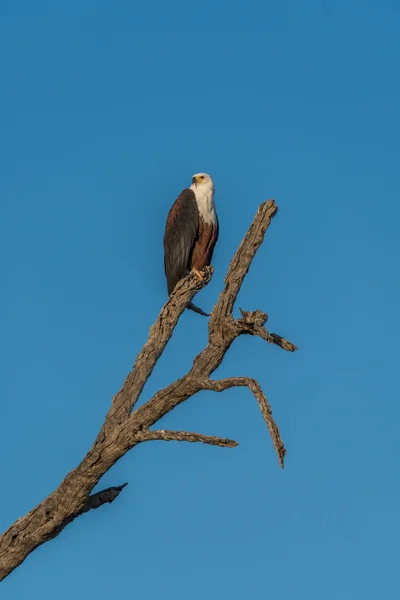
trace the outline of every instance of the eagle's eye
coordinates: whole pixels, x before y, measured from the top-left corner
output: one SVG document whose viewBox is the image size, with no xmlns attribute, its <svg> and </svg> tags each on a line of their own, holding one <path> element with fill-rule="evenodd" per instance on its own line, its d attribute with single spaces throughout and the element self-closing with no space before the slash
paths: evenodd
<svg viewBox="0 0 400 600">
<path fill-rule="evenodd" d="M 204 175 L 202 175 L 201 174 L 200 179 L 204 179 Z"/>
</svg>

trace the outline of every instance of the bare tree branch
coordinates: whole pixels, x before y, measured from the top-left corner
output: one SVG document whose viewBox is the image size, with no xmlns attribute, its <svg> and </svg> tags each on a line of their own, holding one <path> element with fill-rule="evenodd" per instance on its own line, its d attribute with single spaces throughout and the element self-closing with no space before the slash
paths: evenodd
<svg viewBox="0 0 400 600">
<path fill-rule="evenodd" d="M 136 439 L 141 442 L 145 442 L 154 440 L 173 441 L 200 442 L 211 445 L 232 448 L 238 446 L 237 442 L 231 439 L 205 435 L 192 432 L 181 431 L 159 430 L 154 431 L 146 430 L 148 431 L 139 432 L 135 434 Z"/>
<path fill-rule="evenodd" d="M 259 383 L 254 379 L 247 377 L 233 377 L 219 380 L 208 380 L 204 389 L 214 390 L 212 391 L 220 392 L 233 387 L 248 387 L 253 393 L 259 405 L 262 415 L 270 433 L 272 441 L 276 451 L 281 468 L 284 468 L 284 459 L 286 451 L 280 435 L 279 429 L 275 421 L 272 416 L 272 411 L 269 403 Z"/>
<path fill-rule="evenodd" d="M 258 402 L 269 430 L 282 468 L 285 452 L 278 428 L 273 419 L 270 406 L 258 383 L 253 379 L 246 377 L 233 378 L 213 382 L 208 378 L 219 366 L 233 341 L 242 334 L 256 335 L 291 352 L 295 350 L 295 346 L 277 334 L 269 334 L 264 327 L 267 317 L 260 311 L 248 312 L 242 311 L 242 319 L 234 320 L 232 313 L 235 300 L 252 261 L 277 210 L 275 202 L 271 200 L 262 203 L 246 235 L 234 256 L 225 279 L 225 286 L 210 316 L 208 344 L 194 360 L 192 368 L 185 376 L 159 391 L 141 406 L 132 411 L 155 365 L 165 348 L 183 311 L 191 302 L 198 290 L 208 283 L 212 275 L 212 267 L 205 270 L 205 278 L 202 282 L 192 273 L 178 284 L 150 330 L 148 339 L 137 357 L 133 369 L 128 375 L 121 389 L 114 397 L 104 423 L 94 443 L 80 464 L 65 477 L 56 490 L 27 514 L 19 519 L 0 536 L 0 581 L 9 575 L 35 548 L 58 535 L 66 525 L 78 516 L 116 498 L 124 486 L 117 486 L 92 495 L 92 490 L 106 472 L 129 450 L 142 442 L 154 439 L 190 441 L 232 447 L 237 443 L 231 440 L 187 432 L 149 431 L 149 428 L 177 406 L 200 391 L 209 389 L 220 391 L 235 386 L 246 386 L 252 391 Z"/>
<path fill-rule="evenodd" d="M 104 426 L 108 429 L 113 427 L 116 423 L 120 424 L 130 414 L 155 366 L 166 346 L 181 315 L 196 293 L 210 281 L 213 270 L 209 266 L 205 271 L 206 277 L 201 282 L 193 273 L 178 283 L 171 298 L 163 307 L 156 321 L 150 330 L 148 340 L 137 357 L 132 370 L 127 377 L 121 389 L 113 399 L 112 405 L 107 415 Z"/>
<path fill-rule="evenodd" d="M 269 317 L 266 314 L 259 310 L 253 311 L 255 312 L 244 311 L 240 308 L 241 313 L 243 318 L 236 321 L 237 326 L 241 329 L 240 333 L 246 334 L 255 335 L 260 337 L 269 343 L 272 343 L 287 351 L 293 352 L 298 349 L 294 344 L 279 335 L 274 333 L 270 334 L 265 328 L 264 325 Z"/>
</svg>

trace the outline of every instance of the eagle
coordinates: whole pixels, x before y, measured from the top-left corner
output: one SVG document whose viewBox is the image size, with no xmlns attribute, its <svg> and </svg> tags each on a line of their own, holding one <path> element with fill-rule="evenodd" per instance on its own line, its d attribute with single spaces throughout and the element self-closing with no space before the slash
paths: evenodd
<svg viewBox="0 0 400 600">
<path fill-rule="evenodd" d="M 214 186 L 212 178 L 207 173 L 198 173 L 192 176 L 192 183 L 190 187 L 183 190 L 179 195 L 168 213 L 164 237 L 164 266 L 167 282 L 168 296 L 172 293 L 177 283 L 190 272 L 194 272 L 200 280 L 204 278 L 201 271 L 210 264 L 219 232 L 219 225 L 214 202 Z M 203 312 L 190 303 L 187 307 L 197 312 Z"/>
</svg>

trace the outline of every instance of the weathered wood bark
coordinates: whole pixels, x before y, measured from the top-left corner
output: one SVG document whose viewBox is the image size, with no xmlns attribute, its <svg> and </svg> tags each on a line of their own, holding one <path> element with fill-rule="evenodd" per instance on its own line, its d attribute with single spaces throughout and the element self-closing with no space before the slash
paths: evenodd
<svg viewBox="0 0 400 600">
<path fill-rule="evenodd" d="M 192 368 L 186 375 L 158 392 L 142 406 L 132 411 L 154 367 L 169 341 L 180 316 L 197 291 L 207 284 L 212 274 L 212 268 L 205 269 L 205 281 L 199 281 L 195 275 L 189 275 L 178 284 L 150 330 L 148 340 L 137 357 L 133 369 L 127 377 L 121 389 L 114 397 L 104 423 L 92 447 L 79 465 L 65 477 L 57 489 L 31 511 L 16 521 L 0 538 L 0 581 L 12 572 L 37 547 L 55 537 L 76 517 L 107 502 L 113 502 L 126 484 L 91 494 L 92 490 L 106 472 L 129 450 L 138 444 L 153 440 L 200 442 L 225 447 L 234 447 L 238 443 L 228 439 L 181 431 L 149 430 L 151 426 L 178 405 L 201 390 L 212 390 L 218 392 L 237 386 L 248 387 L 258 402 L 264 419 L 268 427 L 281 467 L 284 463 L 285 449 L 266 397 L 257 381 L 248 377 L 234 377 L 217 381 L 210 379 L 210 375 L 217 369 L 233 341 L 242 334 L 255 335 L 290 352 L 295 351 L 297 347 L 277 334 L 270 334 L 264 327 L 268 316 L 261 311 L 247 312 L 241 310 L 242 318 L 234 319 L 232 312 L 236 298 L 251 263 L 277 210 L 275 202 L 271 199 L 261 205 L 246 235 L 232 259 L 225 281 L 225 286 L 210 316 L 208 343 L 206 347 L 194 360 Z"/>
</svg>

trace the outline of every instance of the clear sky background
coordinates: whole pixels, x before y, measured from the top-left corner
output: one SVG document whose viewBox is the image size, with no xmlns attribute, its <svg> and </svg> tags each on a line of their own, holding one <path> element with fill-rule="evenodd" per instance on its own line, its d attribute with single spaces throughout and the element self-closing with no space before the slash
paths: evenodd
<svg viewBox="0 0 400 600">
<path fill-rule="evenodd" d="M 46 497 L 85 455 L 166 298 L 162 238 L 168 209 L 195 172 L 206 171 L 214 177 L 220 228 L 213 281 L 195 300 L 206 310 L 213 308 L 230 260 L 262 200 L 275 197 L 280 210 L 241 290 L 238 306 L 269 313 L 269 328 L 299 345 L 299 352 L 290 355 L 255 338 L 238 339 L 216 376 L 249 375 L 258 378 L 270 401 L 287 448 L 286 469 L 281 471 L 256 402 L 246 389 L 200 394 L 163 419 L 162 426 L 236 438 L 241 445 L 233 450 L 179 443 L 151 443 L 133 450 L 102 479 L 101 487 L 130 483 L 116 502 L 75 520 L 57 539 L 39 548 L 0 586 L 3 600 L 93 598 L 247 599 L 256 598 L 347 600 L 398 597 L 399 517 L 399 311 L 400 9 L 396 0 L 368 2 L 352 0 L 177 2 L 3 0 L 0 5 L 0 244 L 2 292 L 0 298 L 0 453 L 1 459 L 0 530 L 4 529 Z M 141 400 L 185 373 L 207 340 L 207 320 L 185 312 Z"/>
</svg>

